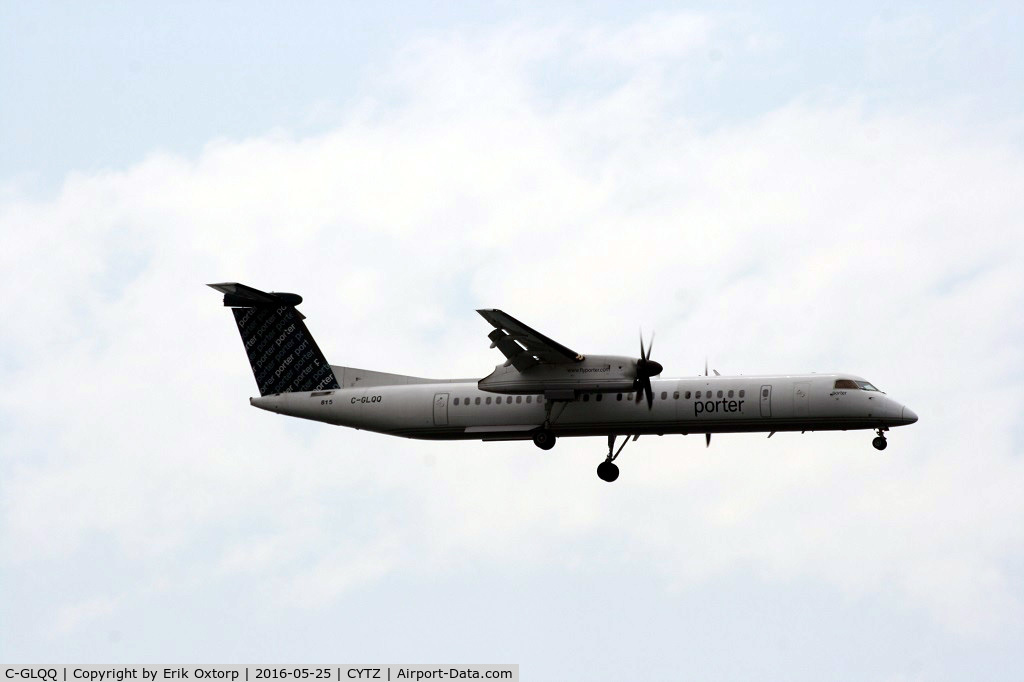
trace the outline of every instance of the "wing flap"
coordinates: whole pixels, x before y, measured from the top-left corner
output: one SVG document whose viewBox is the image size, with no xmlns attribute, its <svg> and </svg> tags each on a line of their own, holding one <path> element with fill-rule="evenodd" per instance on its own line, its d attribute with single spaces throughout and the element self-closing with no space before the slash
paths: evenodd
<svg viewBox="0 0 1024 682">
<path fill-rule="evenodd" d="M 496 347 L 518 371 L 522 371 L 538 364 L 564 364 L 578 362 L 583 359 L 581 355 L 524 324 L 501 310 L 493 309 L 484 309 L 476 311 L 495 328 L 488 336 L 492 343 L 492 347 Z"/>
</svg>

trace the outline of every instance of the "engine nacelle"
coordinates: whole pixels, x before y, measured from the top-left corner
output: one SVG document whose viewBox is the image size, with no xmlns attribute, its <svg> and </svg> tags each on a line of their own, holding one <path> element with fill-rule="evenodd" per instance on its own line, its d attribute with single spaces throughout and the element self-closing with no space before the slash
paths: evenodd
<svg viewBox="0 0 1024 682">
<path fill-rule="evenodd" d="M 605 393 L 627 392 L 633 389 L 636 372 L 637 359 L 625 356 L 598 356 L 594 355 L 579 362 L 553 364 L 541 363 L 520 371 L 510 364 L 498 365 L 492 373 L 478 382 L 479 390 L 505 394 L 543 394 L 550 391 L 599 392 Z"/>
</svg>

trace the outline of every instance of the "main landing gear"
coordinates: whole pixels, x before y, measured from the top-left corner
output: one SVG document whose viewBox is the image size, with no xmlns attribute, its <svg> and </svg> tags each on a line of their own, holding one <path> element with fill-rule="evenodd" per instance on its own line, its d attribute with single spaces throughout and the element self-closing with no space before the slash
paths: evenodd
<svg viewBox="0 0 1024 682">
<path fill-rule="evenodd" d="M 887 440 L 884 435 L 882 428 L 877 429 L 878 436 L 872 440 L 872 444 L 874 448 L 880 451 L 885 450 L 887 446 Z"/>
<path fill-rule="evenodd" d="M 562 410 L 563 412 L 568 401 L 550 397 L 546 397 L 544 403 L 545 419 L 542 426 L 538 430 L 534 432 L 533 439 L 535 445 L 544 450 L 549 450 L 553 448 L 555 444 L 556 438 L 550 429 L 552 421 L 552 409 L 556 402 L 562 403 Z M 556 417 L 561 416 L 561 410 Z"/>
<path fill-rule="evenodd" d="M 620 472 L 618 467 L 614 462 L 629 441 L 628 435 L 617 451 L 614 448 L 616 436 L 609 434 L 608 439 L 609 452 L 605 460 L 597 466 L 597 474 L 600 479 L 607 482 L 614 482 L 618 477 Z M 634 436 L 632 440 L 636 440 L 639 436 Z"/>
<path fill-rule="evenodd" d="M 552 432 L 546 428 L 542 428 L 533 435 L 533 441 L 536 446 L 544 450 L 549 450 L 553 448 L 555 444 L 556 438 Z"/>
</svg>

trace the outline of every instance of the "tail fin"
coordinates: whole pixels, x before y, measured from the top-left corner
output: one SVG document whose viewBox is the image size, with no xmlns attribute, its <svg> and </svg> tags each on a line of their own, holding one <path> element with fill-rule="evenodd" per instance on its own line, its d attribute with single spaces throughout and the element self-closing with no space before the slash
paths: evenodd
<svg viewBox="0 0 1024 682">
<path fill-rule="evenodd" d="M 224 294 L 224 306 L 231 307 L 261 395 L 291 392 L 302 392 L 340 388 L 330 366 L 303 322 L 305 317 L 294 308 L 303 300 L 298 294 L 272 292 L 268 293 L 237 283 L 208 284 Z"/>
</svg>

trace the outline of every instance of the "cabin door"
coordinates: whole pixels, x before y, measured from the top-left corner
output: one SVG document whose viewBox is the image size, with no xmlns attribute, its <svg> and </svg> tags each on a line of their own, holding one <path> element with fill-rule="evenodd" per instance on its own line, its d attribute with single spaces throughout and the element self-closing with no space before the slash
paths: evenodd
<svg viewBox="0 0 1024 682">
<path fill-rule="evenodd" d="M 760 413 L 762 417 L 771 417 L 771 395 L 772 385 L 764 385 L 761 387 L 760 398 Z"/>
<path fill-rule="evenodd" d="M 449 393 L 438 393 L 434 395 L 433 406 L 433 411 L 434 425 L 439 426 L 444 426 L 448 425 L 448 405 Z"/>
</svg>

